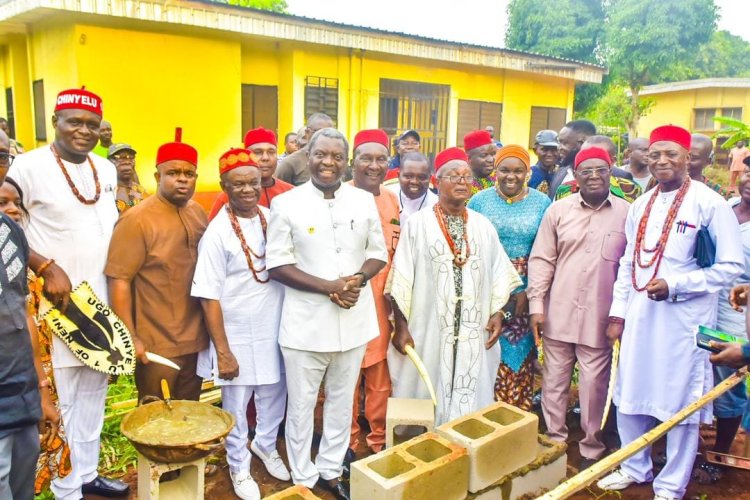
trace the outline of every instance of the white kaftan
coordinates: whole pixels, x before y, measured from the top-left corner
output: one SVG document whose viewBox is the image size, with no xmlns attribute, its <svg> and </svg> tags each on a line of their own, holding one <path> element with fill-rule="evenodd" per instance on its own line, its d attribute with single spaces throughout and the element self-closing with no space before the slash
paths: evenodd
<svg viewBox="0 0 750 500">
<path fill-rule="evenodd" d="M 432 209 L 426 209 L 413 214 L 403 229 L 393 262 L 391 294 L 406 319 L 415 345 L 415 350 L 421 357 L 435 386 L 437 397 L 436 424 L 441 424 L 491 404 L 494 400 L 494 384 L 500 360 L 500 347 L 497 343 L 488 351 L 484 345 L 489 335 L 485 328 L 490 317 L 505 305 L 512 291 L 520 285 L 521 281 L 498 239 L 494 227 L 484 216 L 470 209 L 466 226 L 471 254 L 462 271 L 463 292 L 459 298 L 455 295 L 453 256 Z M 388 355 L 388 363 L 393 385 L 393 397 L 428 399 L 429 394 L 412 362 L 391 346 Z M 461 317 L 454 371 L 454 322 L 456 303 L 461 299 Z"/>
<path fill-rule="evenodd" d="M 239 376 L 230 380 L 218 378 L 218 363 L 214 345 L 199 353 L 197 374 L 205 379 L 213 379 L 216 385 L 248 385 L 252 386 L 274 384 L 282 379 L 283 368 L 278 340 L 279 327 L 284 293 L 284 286 L 273 281 L 263 284 L 256 281 L 251 273 L 239 240 L 233 230 L 226 209 L 222 208 L 209 225 L 199 244 L 198 259 L 191 294 L 195 297 L 220 301 L 226 335 L 230 348 L 240 367 Z M 246 242 L 255 253 L 261 255 L 265 254 L 265 244 L 259 216 L 251 218 L 238 218 Z M 253 256 L 255 270 L 265 268 L 265 258 L 259 259 Z M 270 217 L 268 209 L 258 206 L 268 221 Z M 260 279 L 269 279 L 266 270 L 257 273 Z"/>
<path fill-rule="evenodd" d="M 399 183 L 386 185 L 386 188 L 393 192 L 399 198 L 400 216 L 400 225 L 404 226 L 409 217 L 420 210 L 427 209 L 431 209 L 438 201 L 438 196 L 430 190 L 428 189 L 423 196 L 413 199 L 406 196 L 402 191 Z"/>
<path fill-rule="evenodd" d="M 104 271 L 112 232 L 119 215 L 115 203 L 117 180 L 114 164 L 99 156 L 90 152 L 89 157 L 95 166 L 100 187 L 100 198 L 94 205 L 85 205 L 75 197 L 55 159 L 49 146 L 42 146 L 17 157 L 7 175 L 16 181 L 24 192 L 23 203 L 29 212 L 30 218 L 25 233 L 32 249 L 45 257 L 54 259 L 67 274 L 74 288 L 84 280 L 88 282 L 101 300 L 108 302 L 107 281 Z M 70 178 L 85 199 L 93 199 L 96 192 L 94 178 L 89 162 L 75 164 L 62 160 Z M 53 336 L 52 360 L 54 367 L 70 367 L 83 365 L 58 336 Z"/>
<path fill-rule="evenodd" d="M 743 270 L 744 260 L 739 225 L 730 207 L 720 196 L 700 182 L 692 181 L 673 225 L 657 277 L 665 280 L 669 287 L 669 298 L 664 301 L 650 300 L 646 292 L 636 292 L 631 283 L 631 269 L 638 226 L 652 192 L 637 199 L 630 208 L 626 222 L 627 247 L 621 260 L 610 315 L 625 319 L 614 401 L 620 412 L 632 415 L 648 415 L 662 421 L 667 420 L 683 407 L 699 398 L 714 385 L 707 351 L 696 347 L 695 331 L 699 325 L 713 326 L 716 320 L 717 295 L 725 283 L 733 282 Z M 645 234 L 644 247 L 653 249 L 660 235 L 672 202 L 677 194 L 676 190 L 668 193 L 660 193 L 652 208 Z M 716 245 L 715 265 L 701 269 L 693 256 L 698 230 L 706 225 Z M 651 277 L 654 268 L 643 269 L 637 268 L 636 278 L 639 286 L 644 286 Z M 710 405 L 700 414 L 694 414 L 683 423 L 696 425 L 701 417 L 710 417 Z M 652 255 L 642 252 L 642 260 L 647 263 Z"/>
</svg>

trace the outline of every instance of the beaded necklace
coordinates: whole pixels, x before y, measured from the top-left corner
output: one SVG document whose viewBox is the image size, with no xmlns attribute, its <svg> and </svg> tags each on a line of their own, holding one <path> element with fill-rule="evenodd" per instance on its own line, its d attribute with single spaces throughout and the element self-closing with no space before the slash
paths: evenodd
<svg viewBox="0 0 750 500">
<path fill-rule="evenodd" d="M 87 199 L 83 197 L 78 189 L 75 185 L 65 167 L 53 143 L 50 147 L 54 157 L 66 180 L 74 196 L 82 203 L 86 205 L 95 205 L 100 198 L 101 190 L 97 171 L 89 155 L 87 155 L 87 159 L 91 168 L 95 185 L 95 195 L 93 199 Z"/>
<path fill-rule="evenodd" d="M 259 259 L 265 258 L 265 252 L 261 255 L 256 254 L 247 244 L 238 220 L 229 203 L 227 203 L 226 208 L 230 221 L 231 226 L 240 243 L 242 249 L 247 261 L 249 268 L 252 273 L 255 280 L 259 283 L 264 284 L 268 282 L 270 278 L 263 280 L 258 277 L 258 273 L 265 271 L 265 267 L 255 270 L 252 260 L 252 255 Z M 258 207 L 258 215 L 260 220 L 264 242 L 266 241 L 267 223 L 262 211 Z"/>
<path fill-rule="evenodd" d="M 496 191 L 501 199 L 509 205 L 525 199 L 529 192 L 527 187 L 525 184 L 521 192 L 513 196 L 508 196 L 504 194 L 500 188 L 497 188 Z"/>
<path fill-rule="evenodd" d="M 631 279 L 634 289 L 639 292 L 644 291 L 649 283 L 657 276 L 671 230 L 681 205 L 688 190 L 691 181 L 688 175 L 677 193 L 670 207 L 660 236 L 656 244 L 653 248 L 647 248 L 644 246 L 645 234 L 647 225 L 651 211 L 656 199 L 661 191 L 661 185 L 657 185 L 653 193 L 646 206 L 645 211 L 640 220 L 637 232 L 632 266 L 631 271 Z M 654 271 L 647 284 L 642 287 L 638 285 L 636 277 L 636 265 L 643 270 L 654 266 Z M 645 253 L 653 254 L 648 262 L 644 263 L 641 257 L 642 250 Z"/>
<path fill-rule="evenodd" d="M 467 261 L 471 253 L 468 240 L 468 210 L 464 208 L 462 215 L 464 226 L 463 238 L 464 245 L 460 252 L 457 248 L 456 244 L 447 228 L 447 222 L 446 217 L 439 203 L 434 205 L 433 210 L 435 214 L 441 230 L 449 246 L 454 257 L 453 262 L 458 267 L 462 267 Z"/>
</svg>

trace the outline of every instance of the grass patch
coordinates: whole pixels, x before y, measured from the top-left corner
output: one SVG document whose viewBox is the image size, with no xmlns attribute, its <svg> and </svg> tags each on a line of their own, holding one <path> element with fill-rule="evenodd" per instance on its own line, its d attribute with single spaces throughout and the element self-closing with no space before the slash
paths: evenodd
<svg viewBox="0 0 750 500">
<path fill-rule="evenodd" d="M 729 170 L 725 167 L 708 167 L 703 170 L 703 174 L 709 179 L 714 182 L 724 187 L 728 187 L 730 175 Z"/>
<path fill-rule="evenodd" d="M 99 462 L 99 471 L 102 475 L 110 477 L 121 477 L 131 468 L 136 466 L 137 455 L 136 451 L 130 443 L 120 432 L 120 424 L 123 416 L 122 412 L 112 413 L 111 404 L 137 398 L 137 393 L 132 376 L 120 376 L 116 382 L 109 385 L 106 402 L 104 426 L 101 435 L 100 457 Z M 54 500 L 54 497 L 50 491 L 46 491 L 36 497 L 35 500 Z"/>
</svg>

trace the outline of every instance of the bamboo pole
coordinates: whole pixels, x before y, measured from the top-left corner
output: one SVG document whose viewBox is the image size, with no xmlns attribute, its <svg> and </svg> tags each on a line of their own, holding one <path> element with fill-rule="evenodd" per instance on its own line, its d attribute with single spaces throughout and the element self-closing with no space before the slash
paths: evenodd
<svg viewBox="0 0 750 500">
<path fill-rule="evenodd" d="M 537 498 L 537 500 L 555 500 L 564 499 L 583 489 L 593 482 L 636 453 L 646 447 L 651 445 L 679 423 L 701 408 L 744 380 L 748 369 L 743 368 L 717 385 L 710 391 L 678 412 L 672 417 L 638 438 L 627 446 L 604 458 L 595 464 L 562 483 L 551 491 Z"/>
</svg>

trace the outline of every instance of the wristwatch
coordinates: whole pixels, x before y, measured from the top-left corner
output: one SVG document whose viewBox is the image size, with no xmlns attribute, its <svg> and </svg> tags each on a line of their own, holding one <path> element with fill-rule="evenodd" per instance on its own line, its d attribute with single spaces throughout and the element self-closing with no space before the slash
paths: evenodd
<svg viewBox="0 0 750 500">
<path fill-rule="evenodd" d="M 365 273 L 360 271 L 361 272 L 354 273 L 353 277 L 354 276 L 362 276 L 362 280 L 361 287 L 364 287 L 366 284 L 368 280 L 368 278 Z"/>
</svg>

